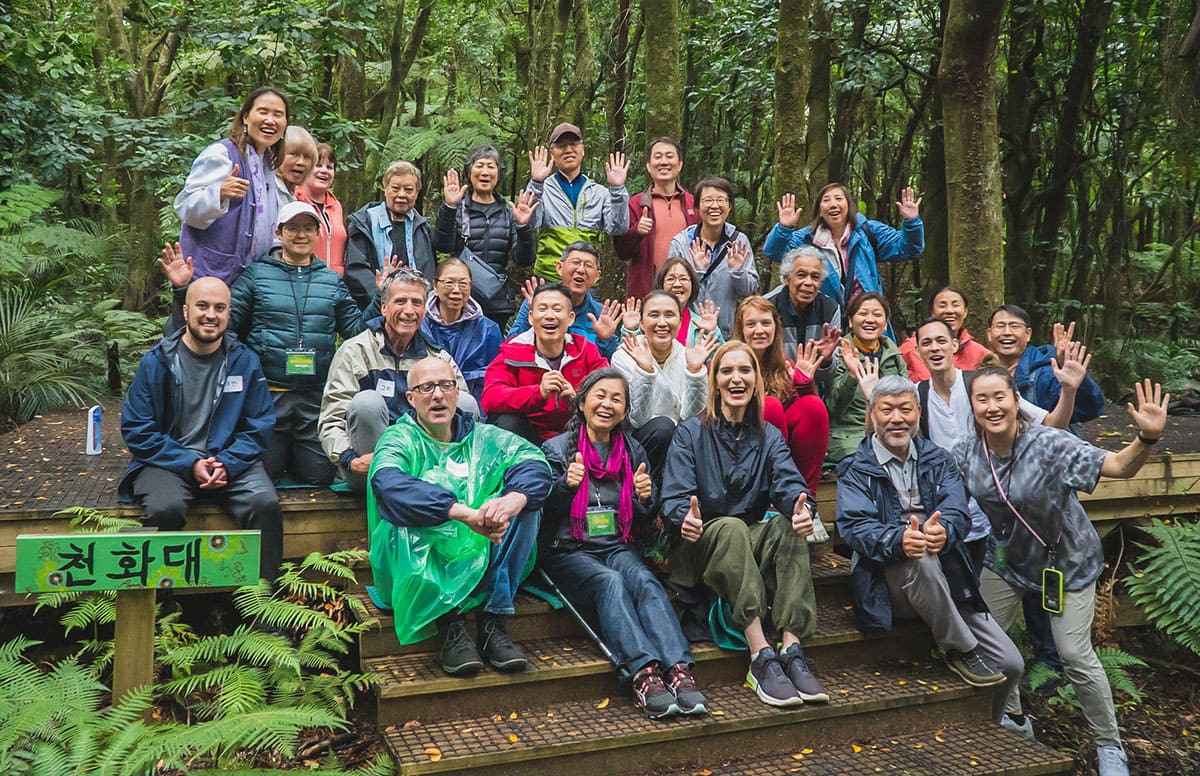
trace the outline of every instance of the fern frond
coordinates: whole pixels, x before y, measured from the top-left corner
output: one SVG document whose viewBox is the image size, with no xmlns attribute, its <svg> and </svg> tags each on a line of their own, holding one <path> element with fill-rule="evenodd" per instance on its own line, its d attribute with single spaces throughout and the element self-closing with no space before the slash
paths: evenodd
<svg viewBox="0 0 1200 776">
<path fill-rule="evenodd" d="M 115 591 L 94 591 L 78 600 L 60 619 L 60 623 L 66 628 L 67 635 L 77 629 L 86 629 L 115 622 L 116 616 L 116 610 Z"/>
<path fill-rule="evenodd" d="M 261 632 L 243 624 L 230 634 L 205 637 L 185 646 L 180 647 L 161 657 L 163 664 L 189 673 L 195 665 L 205 663 L 216 663 L 232 657 L 239 657 L 243 660 L 258 665 L 282 665 L 297 673 L 301 666 L 287 639 L 280 636 Z"/>
<path fill-rule="evenodd" d="M 1176 523 L 1168 525 L 1157 523 L 1146 526 L 1145 530 L 1157 541 L 1156 545 L 1140 545 L 1145 551 L 1133 573 L 1125 578 L 1125 583 L 1132 596 L 1143 609 L 1151 622 L 1174 638 L 1180 645 L 1200 656 L 1200 523 Z"/>
<path fill-rule="evenodd" d="M 170 680 L 157 686 L 157 690 L 164 695 L 183 701 L 195 692 L 214 691 L 218 694 L 216 704 L 222 713 L 235 713 L 261 705 L 266 696 L 263 671 L 259 668 L 233 663 L 219 666 L 207 671 Z"/>
<path fill-rule="evenodd" d="M 62 197 L 62 193 L 31 184 L 20 184 L 0 192 L 0 231 L 5 231 L 43 212 Z"/>
<path fill-rule="evenodd" d="M 55 513 L 55 517 L 70 516 L 69 527 L 76 531 L 96 533 L 114 533 L 127 528 L 138 528 L 143 525 L 139 520 L 111 515 L 96 509 L 84 507 L 71 507 L 60 510 Z"/>
</svg>

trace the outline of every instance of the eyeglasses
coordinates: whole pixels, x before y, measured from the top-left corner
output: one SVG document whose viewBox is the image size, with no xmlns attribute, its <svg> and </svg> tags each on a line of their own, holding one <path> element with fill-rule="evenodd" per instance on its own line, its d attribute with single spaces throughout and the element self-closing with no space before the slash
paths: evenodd
<svg viewBox="0 0 1200 776">
<path fill-rule="evenodd" d="M 1006 331 L 1011 331 L 1015 332 L 1029 328 L 1023 321 L 1010 321 L 1008 322 L 997 322 L 992 324 L 991 328 L 1001 332 Z"/>
<path fill-rule="evenodd" d="M 700 205 L 703 207 L 707 207 L 717 205 L 727 205 L 730 200 L 726 197 L 708 197 L 700 200 Z"/>
<path fill-rule="evenodd" d="M 430 381 L 418 385 L 410 386 L 410 390 L 423 395 L 431 395 L 436 389 L 440 389 L 442 393 L 447 394 L 457 390 L 458 386 L 456 380 L 443 380 L 439 381 Z"/>
<path fill-rule="evenodd" d="M 596 263 L 577 260 L 572 260 L 564 263 L 564 267 L 570 270 L 576 270 L 581 268 L 587 271 L 595 271 L 598 267 Z"/>
<path fill-rule="evenodd" d="M 448 289 L 460 289 L 465 290 L 469 289 L 471 285 L 471 281 L 467 279 L 439 279 L 435 282 Z"/>
<path fill-rule="evenodd" d="M 281 230 L 293 233 L 300 232 L 311 234 L 319 233 L 319 224 L 307 223 L 302 225 L 298 225 L 290 223 L 282 224 Z"/>
</svg>

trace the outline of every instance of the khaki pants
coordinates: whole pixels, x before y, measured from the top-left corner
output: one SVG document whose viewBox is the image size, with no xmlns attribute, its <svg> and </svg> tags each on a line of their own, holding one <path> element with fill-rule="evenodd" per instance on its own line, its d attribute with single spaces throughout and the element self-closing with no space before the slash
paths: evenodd
<svg viewBox="0 0 1200 776">
<path fill-rule="evenodd" d="M 741 629 L 770 610 L 772 623 L 778 628 L 792 633 L 803 641 L 815 632 L 816 611 L 807 540 L 793 533 L 789 517 L 778 515 L 767 521 L 748 525 L 739 517 L 721 517 L 705 522 L 703 535 L 694 543 L 683 541 L 672 550 L 670 557 L 671 580 L 680 586 L 690 587 L 703 583 L 730 604 L 732 622 Z"/>
</svg>

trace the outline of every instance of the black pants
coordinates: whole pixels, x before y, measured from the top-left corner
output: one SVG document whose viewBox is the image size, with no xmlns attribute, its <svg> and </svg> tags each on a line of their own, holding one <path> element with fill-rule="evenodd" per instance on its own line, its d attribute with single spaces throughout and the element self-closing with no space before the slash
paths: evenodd
<svg viewBox="0 0 1200 776">
<path fill-rule="evenodd" d="M 660 486 L 670 444 L 677 425 L 668 417 L 654 417 L 638 428 L 633 430 L 632 435 L 643 447 L 647 455 L 651 475 L 656 486 Z"/>
<path fill-rule="evenodd" d="M 320 387 L 300 390 L 273 392 L 276 415 L 276 423 L 263 458 L 263 465 L 272 481 L 278 483 L 286 472 L 296 481 L 324 488 L 333 482 L 337 470 L 322 449 L 319 438 L 318 425 L 322 394 Z"/>
<path fill-rule="evenodd" d="M 513 413 L 505 413 L 489 417 L 491 424 L 522 437 L 540 448 L 542 443 L 540 436 L 526 416 Z"/>
</svg>

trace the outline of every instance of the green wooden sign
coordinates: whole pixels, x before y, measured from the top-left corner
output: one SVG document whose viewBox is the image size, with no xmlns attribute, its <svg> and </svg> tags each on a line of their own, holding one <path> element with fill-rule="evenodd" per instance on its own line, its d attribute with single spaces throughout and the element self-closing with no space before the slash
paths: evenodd
<svg viewBox="0 0 1200 776">
<path fill-rule="evenodd" d="M 246 585 L 257 582 L 259 575 L 260 536 L 258 531 L 226 531 L 222 532 L 128 532 L 97 534 L 81 533 L 61 535 L 23 535 L 16 538 L 17 569 L 14 588 L 18 592 L 33 593 L 98 590 L 196 588 Z"/>
</svg>

